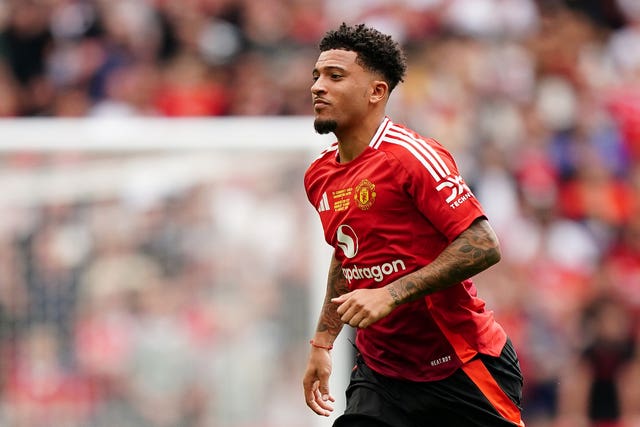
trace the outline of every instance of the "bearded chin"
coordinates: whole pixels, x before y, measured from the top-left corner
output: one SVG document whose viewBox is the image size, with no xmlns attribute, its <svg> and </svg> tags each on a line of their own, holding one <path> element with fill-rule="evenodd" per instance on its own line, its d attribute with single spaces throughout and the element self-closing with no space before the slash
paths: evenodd
<svg viewBox="0 0 640 427">
<path fill-rule="evenodd" d="M 318 134 L 326 134 L 330 133 L 335 132 L 338 126 L 337 122 L 334 120 L 322 120 L 316 119 L 314 122 L 314 128 Z"/>
</svg>

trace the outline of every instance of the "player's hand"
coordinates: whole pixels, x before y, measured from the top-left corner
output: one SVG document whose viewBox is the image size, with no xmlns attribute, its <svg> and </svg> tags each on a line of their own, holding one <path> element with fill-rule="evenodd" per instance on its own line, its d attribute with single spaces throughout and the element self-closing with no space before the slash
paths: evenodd
<svg viewBox="0 0 640 427">
<path fill-rule="evenodd" d="M 396 306 L 388 290 L 384 288 L 376 289 L 358 289 L 342 295 L 331 300 L 333 303 L 338 304 L 337 312 L 341 317 L 342 322 L 358 328 L 365 328 L 388 315 Z"/>
<path fill-rule="evenodd" d="M 319 348 L 312 347 L 306 371 L 303 380 L 304 393 L 307 406 L 319 415 L 325 416 L 329 416 L 334 409 L 332 403 L 336 401 L 329 391 L 329 379 L 332 368 L 331 356 L 328 350 Z"/>
</svg>

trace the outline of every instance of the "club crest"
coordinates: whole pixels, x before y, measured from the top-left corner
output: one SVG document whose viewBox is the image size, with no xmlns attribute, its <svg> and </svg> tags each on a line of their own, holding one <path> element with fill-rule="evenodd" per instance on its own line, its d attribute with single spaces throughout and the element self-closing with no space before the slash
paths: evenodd
<svg viewBox="0 0 640 427">
<path fill-rule="evenodd" d="M 355 187 L 354 198 L 356 205 L 362 210 L 369 210 L 374 203 L 376 198 L 375 185 L 368 180 L 364 179 Z"/>
</svg>

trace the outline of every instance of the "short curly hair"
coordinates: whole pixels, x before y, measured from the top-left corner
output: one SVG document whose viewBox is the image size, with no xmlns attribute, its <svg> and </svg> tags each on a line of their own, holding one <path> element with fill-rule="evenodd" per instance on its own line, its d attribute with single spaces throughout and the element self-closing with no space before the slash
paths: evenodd
<svg viewBox="0 0 640 427">
<path fill-rule="evenodd" d="M 398 83 L 404 81 L 407 65 L 404 53 L 400 45 L 389 36 L 373 28 L 361 24 L 352 26 L 342 23 L 338 29 L 329 31 L 324 35 L 319 44 L 320 52 L 337 49 L 352 51 L 357 54 L 357 62 L 365 68 L 371 71 L 380 73 L 388 84 L 390 92 L 396 87 Z"/>
</svg>

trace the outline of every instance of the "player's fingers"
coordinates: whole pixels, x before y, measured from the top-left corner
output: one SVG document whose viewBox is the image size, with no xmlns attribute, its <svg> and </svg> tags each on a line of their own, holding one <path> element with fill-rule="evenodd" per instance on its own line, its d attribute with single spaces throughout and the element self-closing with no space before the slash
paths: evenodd
<svg viewBox="0 0 640 427">
<path fill-rule="evenodd" d="M 318 392 L 320 393 L 322 401 L 328 401 L 330 397 L 330 391 L 328 381 L 328 377 L 326 378 L 320 378 L 318 385 Z"/>
<path fill-rule="evenodd" d="M 346 324 L 351 324 L 351 322 L 354 316 L 356 316 L 358 312 L 357 307 L 353 306 L 350 306 L 343 311 L 343 313 L 337 313 L 341 315 L 341 321 Z"/>
<path fill-rule="evenodd" d="M 315 400 L 318 406 L 325 410 L 324 415 L 329 415 L 333 410 L 332 402 L 336 400 L 329 394 L 323 395 L 323 393 L 318 389 L 315 394 Z"/>
<path fill-rule="evenodd" d="M 343 322 L 348 323 L 351 318 L 363 308 L 363 303 L 359 297 L 355 290 L 349 299 L 343 302 L 337 309 L 337 313 L 341 315 Z"/>
<path fill-rule="evenodd" d="M 328 416 L 332 413 L 331 412 L 332 409 L 326 409 L 321 406 L 318 401 L 314 400 L 310 401 L 307 401 L 307 406 L 317 414 L 323 416 Z M 323 405 L 325 405 L 326 407 L 326 405 L 323 401 Z"/>
<path fill-rule="evenodd" d="M 362 310 L 360 310 L 351 317 L 348 322 L 350 326 L 355 327 L 364 327 L 361 325 L 366 325 L 367 323 L 367 313 Z"/>
<path fill-rule="evenodd" d="M 324 375 L 322 373 L 319 377 L 318 387 L 318 391 L 320 395 L 321 402 L 332 402 L 336 400 L 333 397 L 330 392 L 329 381 L 329 374 Z M 330 405 L 326 408 L 330 408 L 330 410 L 334 410 Z"/>
<path fill-rule="evenodd" d="M 363 318 L 356 326 L 361 329 L 368 327 L 372 322 L 373 324 L 372 319 L 368 318 Z"/>
<path fill-rule="evenodd" d="M 329 402 L 334 402 L 335 400 L 329 392 L 329 389 L 326 380 L 322 386 L 320 380 L 316 380 L 314 381 L 305 381 L 303 385 L 305 390 L 305 399 L 308 406 L 318 414 L 327 416 L 333 409 Z"/>
<path fill-rule="evenodd" d="M 314 390 L 314 387 L 317 388 L 318 380 L 314 378 L 316 376 L 314 375 L 310 375 L 308 371 L 303 378 L 303 387 L 306 398 L 312 396 Z"/>
<path fill-rule="evenodd" d="M 341 316 L 351 308 L 352 304 L 348 299 L 344 299 L 346 300 L 341 301 L 336 309 L 336 312 Z"/>
<path fill-rule="evenodd" d="M 318 388 L 316 383 L 313 390 L 312 389 L 311 394 L 305 397 L 307 406 L 317 414 L 324 416 L 329 416 L 333 410 L 333 408 L 328 401 L 323 401 L 321 394 Z"/>
<path fill-rule="evenodd" d="M 341 321 L 346 324 L 355 327 L 359 326 L 360 322 L 367 318 L 369 314 L 369 310 L 366 310 L 363 305 L 353 300 L 350 300 L 340 306 L 337 312 L 341 315 Z M 345 308 L 341 314 L 340 309 Z"/>
<path fill-rule="evenodd" d="M 353 316 L 350 322 L 351 326 L 362 328 L 366 328 L 377 321 L 380 317 L 371 310 L 363 307 L 358 311 L 357 315 Z"/>
<path fill-rule="evenodd" d="M 351 292 L 347 293 L 346 293 L 339 296 L 331 299 L 331 302 L 338 304 L 342 304 L 343 303 L 350 297 L 351 293 Z"/>
<path fill-rule="evenodd" d="M 314 391 L 310 389 L 306 389 L 308 388 L 305 386 L 304 391 L 305 400 L 307 404 L 307 405 L 311 406 L 311 405 L 314 400 Z"/>
<path fill-rule="evenodd" d="M 305 381 L 304 383 L 305 395 L 305 400 L 308 407 L 312 410 L 319 415 L 323 415 L 326 416 L 327 411 L 322 408 L 318 403 L 318 399 L 316 398 L 317 392 L 317 386 L 318 382 L 316 381 L 311 384 Z"/>
<path fill-rule="evenodd" d="M 307 404 L 312 403 L 315 399 L 315 395 L 318 388 L 319 382 L 318 380 L 309 379 L 305 377 L 303 384 L 304 393 Z"/>
</svg>

